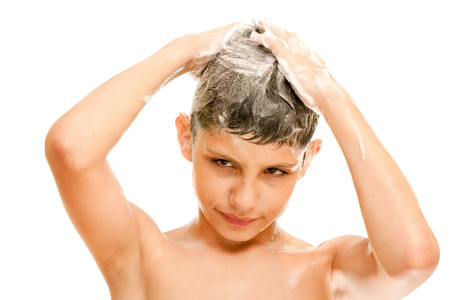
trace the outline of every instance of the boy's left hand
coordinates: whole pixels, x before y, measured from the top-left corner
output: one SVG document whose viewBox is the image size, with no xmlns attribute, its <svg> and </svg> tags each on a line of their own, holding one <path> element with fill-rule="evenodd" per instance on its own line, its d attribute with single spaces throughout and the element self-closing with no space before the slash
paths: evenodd
<svg viewBox="0 0 450 300">
<path fill-rule="evenodd" d="M 265 19 L 260 19 L 257 24 L 261 28 L 266 32 L 260 34 L 254 31 L 250 38 L 255 42 L 271 50 L 277 59 L 279 64 L 279 69 L 291 84 L 297 95 L 308 108 L 319 114 L 323 113 L 321 107 L 327 101 L 326 92 L 328 88 L 339 86 L 329 72 L 324 61 L 304 42 L 295 33 L 289 32 L 270 22 Z"/>
</svg>

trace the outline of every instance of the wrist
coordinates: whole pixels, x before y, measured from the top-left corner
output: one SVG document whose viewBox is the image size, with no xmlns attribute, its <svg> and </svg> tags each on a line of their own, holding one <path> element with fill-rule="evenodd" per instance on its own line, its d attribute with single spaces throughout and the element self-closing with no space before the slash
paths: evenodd
<svg viewBox="0 0 450 300">
<path fill-rule="evenodd" d="M 182 36 L 175 39 L 165 46 L 159 51 L 159 55 L 163 55 L 164 60 L 167 64 L 175 66 L 178 71 L 184 74 L 187 70 L 186 66 L 192 61 L 195 56 L 195 34 L 188 34 Z"/>
<path fill-rule="evenodd" d="M 316 97 L 319 109 L 324 118 L 328 121 L 328 117 L 332 115 L 336 115 L 336 112 L 342 108 L 352 104 L 354 105 L 353 99 L 351 97 L 340 84 L 335 81 L 333 83 L 326 86 Z"/>
</svg>

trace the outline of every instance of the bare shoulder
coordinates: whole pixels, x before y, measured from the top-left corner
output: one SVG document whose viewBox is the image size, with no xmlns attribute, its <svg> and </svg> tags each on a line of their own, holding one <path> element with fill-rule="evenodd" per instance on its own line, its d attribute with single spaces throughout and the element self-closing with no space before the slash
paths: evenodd
<svg viewBox="0 0 450 300">
<path fill-rule="evenodd" d="M 149 275 L 146 270 L 151 269 L 158 261 L 158 257 L 162 251 L 164 240 L 164 235 L 150 216 L 135 204 L 129 202 L 131 213 L 137 225 L 138 230 L 137 241 L 138 246 L 136 250 L 128 252 L 114 259 L 115 264 L 102 272 L 108 285 L 112 299 L 142 299 L 141 295 L 145 295 L 145 288 Z"/>
<path fill-rule="evenodd" d="M 171 231 L 164 232 L 164 235 L 170 240 L 177 242 L 185 240 L 188 232 L 188 228 L 189 224 L 187 224 L 183 226 L 175 229 L 169 230 Z"/>
<path fill-rule="evenodd" d="M 366 244 L 367 246 L 368 241 L 369 240 L 365 237 L 354 235 L 342 235 L 344 236 L 339 236 L 328 240 L 323 242 L 317 246 L 317 248 L 326 250 L 336 253 L 334 254 L 338 254 L 340 250 L 344 249 L 350 246 L 353 246 L 358 244 Z"/>
<path fill-rule="evenodd" d="M 278 250 L 282 252 L 287 251 L 302 251 L 310 249 L 314 248 L 313 247 L 313 245 L 307 242 L 292 235 L 281 229 L 279 229 L 279 232 L 276 238 L 272 241 L 267 244 L 271 246 L 271 248 Z"/>
<path fill-rule="evenodd" d="M 376 259 L 369 242 L 368 238 L 355 235 L 344 235 L 342 236 L 336 237 L 326 241 L 317 246 L 320 249 L 329 253 L 332 258 L 331 267 L 333 273 L 337 274 L 342 271 L 356 275 L 370 276 L 374 275 L 378 272 Z"/>
<path fill-rule="evenodd" d="M 332 238 L 317 245 L 313 245 L 302 240 L 295 238 L 290 240 L 292 244 L 309 252 L 322 261 L 322 263 L 327 265 L 332 270 L 338 268 L 339 261 L 342 261 L 345 254 L 349 260 L 356 260 L 360 254 L 360 251 L 356 251 L 352 252 L 347 250 L 353 248 L 364 249 L 368 249 L 368 239 L 362 236 L 350 235 L 344 235 L 338 237 Z M 370 254 L 366 251 L 367 254 Z"/>
<path fill-rule="evenodd" d="M 335 237 L 325 241 L 318 245 L 318 246 L 329 247 L 339 247 L 366 239 L 366 237 L 355 235 L 343 235 L 341 236 Z"/>
<path fill-rule="evenodd" d="M 323 243 L 317 246 L 328 250 L 332 257 L 331 268 L 331 284 L 336 294 L 345 299 L 400 299 L 412 291 L 414 288 L 415 283 L 406 277 L 402 278 L 393 278 L 388 276 L 378 263 L 374 252 L 367 237 L 347 235 L 334 238 Z"/>
<path fill-rule="evenodd" d="M 313 245 L 303 240 L 293 236 L 287 233 L 285 233 L 286 235 L 286 240 L 287 244 L 293 246 L 293 247 L 297 247 L 300 249 L 308 249 L 312 247 L 313 247 Z"/>
<path fill-rule="evenodd" d="M 283 243 L 284 247 L 289 248 L 300 250 L 305 250 L 308 252 L 314 253 L 317 255 L 321 255 L 326 256 L 332 260 L 336 256 L 340 254 L 342 250 L 346 249 L 349 247 L 360 244 L 363 245 L 367 245 L 368 241 L 365 237 L 353 235 L 348 235 L 336 237 L 325 241 L 317 245 L 313 245 L 305 241 L 285 233 L 286 238 L 285 238 Z"/>
</svg>

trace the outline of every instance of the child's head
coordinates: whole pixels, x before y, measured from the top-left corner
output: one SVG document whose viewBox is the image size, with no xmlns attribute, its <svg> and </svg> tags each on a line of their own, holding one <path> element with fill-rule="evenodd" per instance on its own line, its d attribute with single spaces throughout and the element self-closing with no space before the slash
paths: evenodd
<svg viewBox="0 0 450 300">
<path fill-rule="evenodd" d="M 282 214 L 297 182 L 304 174 L 322 144 L 319 140 L 311 141 L 319 116 L 304 106 L 278 68 L 278 63 L 270 51 L 248 39 L 254 27 L 246 26 L 235 31 L 223 49 L 208 65 L 203 71 L 195 94 L 190 122 L 187 116 L 179 115 L 176 122 L 179 142 L 183 156 L 193 163 L 193 186 L 199 202 L 200 219 L 222 237 L 232 241 L 248 241 L 273 228 L 276 219 Z M 232 225 L 226 214 L 245 220 L 252 219 L 252 223 L 244 226 Z"/>
<path fill-rule="evenodd" d="M 244 26 L 236 30 L 220 52 L 208 65 L 202 73 L 194 97 L 191 116 L 191 128 L 194 141 L 199 128 L 219 131 L 223 129 L 233 134 L 241 136 L 250 134 L 249 140 L 257 144 L 271 144 L 286 145 L 301 149 L 305 147 L 312 137 L 318 121 L 318 115 L 306 107 L 297 96 L 289 83 L 278 68 L 278 62 L 272 53 L 265 48 L 254 43 L 249 37 L 252 31 L 257 29 L 250 26 Z"/>
</svg>

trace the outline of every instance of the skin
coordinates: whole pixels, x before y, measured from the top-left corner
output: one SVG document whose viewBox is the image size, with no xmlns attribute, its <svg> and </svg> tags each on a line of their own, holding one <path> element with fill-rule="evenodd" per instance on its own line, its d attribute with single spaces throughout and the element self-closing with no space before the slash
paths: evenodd
<svg viewBox="0 0 450 300">
<path fill-rule="evenodd" d="M 439 247 L 422 213 L 412 190 L 402 173 L 377 138 L 345 90 L 326 71 L 315 68 L 322 61 L 304 49 L 304 45 L 292 46 L 299 39 L 294 35 L 264 20 L 261 24 L 268 33 L 251 37 L 272 51 L 283 64 L 281 68 L 299 96 L 308 96 L 307 105 L 321 113 L 334 134 L 344 154 L 352 175 L 368 237 L 346 236 L 336 238 L 315 246 L 289 235 L 277 225 L 276 219 L 284 210 L 296 183 L 302 178 L 321 146 L 321 140 L 314 140 L 307 149 L 304 163 L 302 151 L 285 147 L 277 148 L 272 145 L 256 145 L 223 131 L 200 130 L 194 143 L 187 115 L 178 115 L 176 122 L 178 139 L 183 156 L 193 163 L 194 188 L 199 201 L 199 214 L 192 222 L 181 228 L 163 234 L 149 215 L 127 200 L 107 161 L 107 155 L 151 96 L 169 81 L 185 73 L 199 71 L 220 48 L 222 40 L 237 23 L 199 34 L 191 34 L 178 38 L 151 56 L 103 84 L 76 105 L 53 125 L 46 138 L 46 155 L 68 215 L 94 257 L 109 287 L 112 299 L 398 299 L 410 293 L 431 275 L 439 260 Z M 256 220 L 243 228 L 230 224 L 220 212 Z"/>
</svg>

